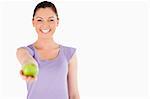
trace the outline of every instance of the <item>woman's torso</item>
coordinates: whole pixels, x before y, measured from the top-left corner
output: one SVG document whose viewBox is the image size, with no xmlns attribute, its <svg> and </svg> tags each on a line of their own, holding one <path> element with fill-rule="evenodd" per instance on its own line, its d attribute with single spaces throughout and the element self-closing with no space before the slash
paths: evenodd
<svg viewBox="0 0 150 99">
<path fill-rule="evenodd" d="M 27 99 L 62 99 L 68 99 L 68 84 L 67 80 L 68 68 L 69 61 L 72 56 L 74 53 L 76 49 L 72 47 L 68 47 L 66 46 L 60 45 L 59 51 L 55 58 L 51 59 L 52 60 L 46 59 L 44 60 L 40 58 L 38 52 L 34 46 L 32 45 L 34 44 L 31 44 L 26 47 L 29 52 L 37 62 L 38 64 L 39 72 L 37 81 L 29 82 L 27 84 L 27 88 L 28 92 Z"/>
</svg>

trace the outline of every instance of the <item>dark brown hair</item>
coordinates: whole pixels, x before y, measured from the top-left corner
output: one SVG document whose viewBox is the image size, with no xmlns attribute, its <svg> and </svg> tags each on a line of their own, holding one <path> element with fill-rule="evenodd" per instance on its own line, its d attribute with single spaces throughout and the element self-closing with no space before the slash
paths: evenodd
<svg viewBox="0 0 150 99">
<path fill-rule="evenodd" d="M 57 17 L 57 19 L 59 19 L 57 10 L 55 6 L 52 2 L 47 1 L 43 1 L 39 3 L 38 3 L 34 10 L 33 17 L 34 20 L 35 13 L 36 13 L 38 9 L 43 8 L 47 8 L 48 7 L 52 9 L 55 13 Z"/>
</svg>

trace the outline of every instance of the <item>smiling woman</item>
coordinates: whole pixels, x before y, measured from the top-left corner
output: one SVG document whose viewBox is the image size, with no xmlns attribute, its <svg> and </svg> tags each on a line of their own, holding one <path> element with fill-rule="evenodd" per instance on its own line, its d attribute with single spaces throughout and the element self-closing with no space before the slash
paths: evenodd
<svg viewBox="0 0 150 99">
<path fill-rule="evenodd" d="M 25 76 L 23 70 L 20 71 L 21 77 L 27 82 L 27 86 L 28 92 L 27 99 L 80 99 L 77 84 L 77 58 L 75 52 L 76 52 L 76 48 L 71 47 L 58 44 L 54 41 L 53 36 L 54 33 L 59 23 L 59 20 L 57 11 L 55 6 L 53 3 L 46 1 L 42 1 L 44 2 L 39 3 L 34 10 L 32 22 L 35 29 L 38 35 L 37 39 L 34 43 L 30 44 L 26 47 L 20 47 L 18 48 L 16 53 L 18 59 L 22 66 L 26 64 L 35 64 L 39 70 L 39 74 L 35 77 Z"/>
<path fill-rule="evenodd" d="M 36 28 L 37 33 L 39 33 L 38 36 L 39 38 L 43 38 L 47 37 L 45 38 L 49 37 L 48 38 L 52 37 L 53 33 L 54 33 L 56 28 L 58 25 L 59 20 L 58 19 L 54 11 L 50 8 L 40 8 L 42 9 L 38 9 L 38 10 L 33 18 L 32 22 L 34 27 Z"/>
</svg>

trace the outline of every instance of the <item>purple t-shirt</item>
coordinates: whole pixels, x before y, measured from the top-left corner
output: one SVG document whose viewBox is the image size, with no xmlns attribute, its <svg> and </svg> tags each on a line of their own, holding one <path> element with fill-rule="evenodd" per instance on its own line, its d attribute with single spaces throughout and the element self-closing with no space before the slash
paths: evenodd
<svg viewBox="0 0 150 99">
<path fill-rule="evenodd" d="M 69 99 L 68 92 L 67 73 L 68 75 L 68 64 L 71 57 L 72 57 L 76 50 L 76 48 L 65 46 L 64 46 L 60 44 L 60 49 L 58 55 L 54 59 L 50 60 L 40 60 L 39 56 L 37 52 L 37 51 L 33 45 L 34 44 L 31 44 L 25 47 L 37 62 L 39 67 L 39 71 L 38 78 L 36 81 L 31 82 L 27 82 L 27 89 L 28 93 L 27 95 L 27 99 Z"/>
</svg>

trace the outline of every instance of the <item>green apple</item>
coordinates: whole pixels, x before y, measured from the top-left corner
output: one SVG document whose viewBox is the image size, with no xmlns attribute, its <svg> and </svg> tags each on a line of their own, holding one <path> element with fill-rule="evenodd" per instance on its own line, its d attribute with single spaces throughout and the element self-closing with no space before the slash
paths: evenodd
<svg viewBox="0 0 150 99">
<path fill-rule="evenodd" d="M 23 66 L 22 71 L 23 69 L 23 74 L 26 76 L 31 76 L 35 77 L 38 73 L 38 70 L 36 65 L 32 63 L 31 64 L 27 64 Z"/>
</svg>

